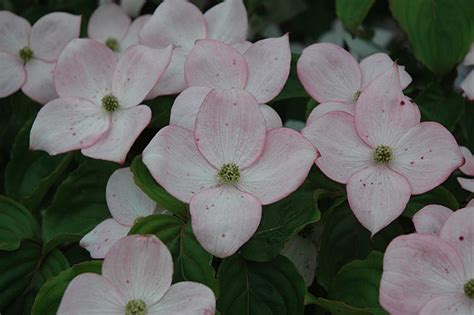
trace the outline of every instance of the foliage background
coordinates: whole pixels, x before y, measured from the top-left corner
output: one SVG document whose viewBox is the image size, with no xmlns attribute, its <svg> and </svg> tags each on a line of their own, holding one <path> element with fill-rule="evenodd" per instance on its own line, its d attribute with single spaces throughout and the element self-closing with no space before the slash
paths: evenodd
<svg viewBox="0 0 474 315">
<path fill-rule="evenodd" d="M 378 302 L 378 290 L 384 249 L 395 236 L 414 231 L 410 217 L 426 204 L 440 204 L 456 209 L 463 207 L 472 196 L 460 188 L 455 179 L 460 174 L 456 171 L 443 185 L 425 194 L 412 198 L 403 215 L 374 237 L 357 222 L 346 202 L 344 187 L 329 180 L 314 167 L 304 185 L 293 195 L 273 205 L 265 207 L 263 220 L 257 234 L 244 246 L 239 254 L 224 260 L 214 259 L 199 246 L 191 232 L 186 206 L 169 195 L 157 185 L 141 162 L 140 153 L 159 129 L 167 124 L 174 95 L 146 102 L 153 110 L 152 124 L 142 134 L 129 153 L 126 165 L 131 165 L 137 184 L 160 205 L 171 211 L 173 215 L 154 215 L 138 222 L 130 233 L 155 233 L 170 247 L 175 261 L 175 281 L 190 280 L 206 283 L 218 296 L 218 308 L 221 314 L 355 314 L 359 315 L 385 314 Z M 407 69 L 414 81 L 405 92 L 420 106 L 423 120 L 438 121 L 452 131 L 460 144 L 474 151 L 474 105 L 464 100 L 458 88 L 460 75 L 466 75 L 468 69 L 457 66 L 474 40 L 474 2 L 470 0 L 290 0 L 245 0 L 251 26 L 250 41 L 289 32 L 294 53 L 290 78 L 283 91 L 271 104 L 289 126 L 301 127 L 311 109 L 316 106 L 298 82 L 295 66 L 300 50 L 331 30 L 331 38 L 341 42 L 359 56 L 376 51 L 385 51 Z M 67 283 L 76 275 L 83 272 L 100 272 L 100 261 L 91 262 L 88 253 L 78 246 L 78 240 L 98 223 L 109 216 L 105 200 L 105 185 L 109 176 L 119 165 L 109 162 L 90 160 L 75 152 L 52 157 L 43 152 L 28 150 L 28 137 L 32 122 L 40 107 L 21 93 L 16 94 L 0 100 L 0 195 L 0 241 L 0 313 L 5 314 L 54 314 Z M 55 11 L 64 11 L 83 15 L 81 36 L 85 38 L 88 19 L 97 6 L 97 2 L 90 0 L 0 0 L 0 9 L 12 11 L 33 23 L 44 14 Z M 313 235 L 319 248 L 315 282 L 307 290 L 291 261 L 278 254 L 289 238 L 298 233 L 304 236 Z M 376 43 L 380 26 L 388 31 L 391 37 L 385 48 Z M 142 13 L 152 13 L 160 1 L 147 1 Z M 341 18 L 348 32 L 332 30 L 337 17 Z M 191 1 L 204 10 L 220 1 Z"/>
</svg>

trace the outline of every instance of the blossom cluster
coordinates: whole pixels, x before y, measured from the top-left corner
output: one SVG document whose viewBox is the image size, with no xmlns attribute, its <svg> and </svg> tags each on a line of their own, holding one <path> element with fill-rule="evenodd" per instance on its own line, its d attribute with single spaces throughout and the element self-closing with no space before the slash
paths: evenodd
<svg viewBox="0 0 474 315">
<path fill-rule="evenodd" d="M 191 3 L 183 0 L 164 0 L 153 14 L 131 19 L 119 5 L 104 3 L 92 14 L 87 29 L 88 38 L 79 38 L 82 17 L 60 12 L 45 15 L 32 26 L 24 19 L 4 10 L 0 12 L 0 98 L 20 90 L 42 105 L 30 132 L 30 149 L 45 151 L 51 155 L 80 150 L 83 156 L 125 164 L 130 149 L 151 120 L 153 111 L 144 103 L 159 96 L 178 94 L 171 109 L 169 125 L 159 130 L 143 151 L 143 162 L 157 183 L 171 195 L 188 206 L 193 233 L 201 246 L 213 256 L 224 258 L 235 254 L 255 233 L 261 221 L 263 206 L 282 200 L 301 187 L 313 166 L 334 181 L 346 185 L 348 202 L 357 220 L 374 235 L 400 216 L 412 196 L 425 193 L 440 185 L 457 169 L 469 176 L 474 176 L 474 158 L 467 148 L 459 146 L 450 131 L 437 122 L 422 122 L 418 105 L 403 93 L 413 80 L 405 69 L 383 53 L 373 54 L 359 62 L 347 51 L 333 44 L 317 43 L 304 49 L 296 64 L 298 77 L 306 92 L 319 103 L 311 112 L 302 132 L 284 127 L 279 114 L 268 104 L 281 92 L 290 74 L 291 58 L 289 35 L 249 42 L 247 13 L 242 0 L 226 0 L 203 13 Z M 112 217 L 102 222 L 82 238 L 80 244 L 96 259 L 104 259 L 101 275 L 86 273 L 78 276 L 68 285 L 57 314 L 164 314 L 214 314 L 216 306 L 215 294 L 205 285 L 188 281 L 172 284 L 173 262 L 170 252 L 156 236 L 128 235 L 133 225 L 143 217 L 168 211 L 161 208 L 135 184 L 130 168 L 124 167 L 114 172 L 107 183 L 106 200 Z M 382 307 L 395 314 L 448 314 L 455 308 L 462 314 L 470 314 L 474 295 L 473 250 L 474 208 L 470 207 L 454 212 L 440 206 L 428 206 L 413 218 L 417 233 L 397 237 L 386 250 L 380 294 Z M 457 178 L 463 189 L 474 192 L 474 179 Z M 471 73 L 462 86 L 469 99 L 472 91 Z M 139 10 L 134 6 L 129 12 L 135 16 Z M 472 62 L 472 51 L 464 62 Z"/>
</svg>

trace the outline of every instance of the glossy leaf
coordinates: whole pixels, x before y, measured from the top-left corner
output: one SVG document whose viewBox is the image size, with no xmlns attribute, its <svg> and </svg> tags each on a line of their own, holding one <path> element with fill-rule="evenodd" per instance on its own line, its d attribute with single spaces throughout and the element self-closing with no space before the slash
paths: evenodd
<svg viewBox="0 0 474 315">
<path fill-rule="evenodd" d="M 354 34 L 359 26 L 365 18 L 375 1 L 376 0 L 336 0 L 336 12 L 338 16 L 341 20 L 345 28 Z"/>
<path fill-rule="evenodd" d="M 442 205 L 454 210 L 459 209 L 459 203 L 451 192 L 442 186 L 438 186 L 438 187 L 426 193 L 412 197 L 406 207 L 404 211 L 403 215 L 411 217 L 422 208 L 427 205 L 433 204 Z"/>
</svg>

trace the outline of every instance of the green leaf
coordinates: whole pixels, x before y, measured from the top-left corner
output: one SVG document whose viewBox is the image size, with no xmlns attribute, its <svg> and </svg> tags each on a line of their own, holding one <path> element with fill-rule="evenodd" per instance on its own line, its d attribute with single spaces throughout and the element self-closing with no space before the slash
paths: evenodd
<svg viewBox="0 0 474 315">
<path fill-rule="evenodd" d="M 355 34 L 359 25 L 360 25 L 367 15 L 369 11 L 374 4 L 375 0 L 336 0 L 336 12 L 338 16 L 341 20 L 345 28 L 349 30 L 351 33 Z"/>
<path fill-rule="evenodd" d="M 25 241 L 17 251 L 10 252 L 0 251 L 0 289 L 0 310 L 3 314 L 8 315 L 31 314 L 31 309 L 34 298 L 45 281 L 69 267 L 67 260 L 59 250 L 54 250 L 45 257 L 41 257 L 41 247 L 37 244 Z"/>
<path fill-rule="evenodd" d="M 16 137 L 12 149 L 11 158 L 6 168 L 5 183 L 6 194 L 13 198 L 19 200 L 26 206 L 32 209 L 36 208 L 50 188 L 57 180 L 67 167 L 72 159 L 72 154 L 52 156 L 43 151 L 31 151 L 29 148 L 29 136 L 32 122 L 28 122 L 20 131 Z"/>
<path fill-rule="evenodd" d="M 166 244 L 173 256 L 174 264 L 174 281 L 193 281 L 202 283 L 211 288 L 217 294 L 217 283 L 215 277 L 215 271 L 211 265 L 212 261 L 212 256 L 204 250 L 193 235 L 190 223 L 187 224 L 177 217 L 161 214 L 140 218 L 130 231 L 129 234 L 153 234 Z"/>
<path fill-rule="evenodd" d="M 292 194 L 288 197 L 274 204 L 264 207 L 263 212 L 262 219 L 258 229 L 255 234 L 241 249 L 241 254 L 245 259 L 257 261 L 266 261 L 270 260 L 280 252 L 290 237 L 300 231 L 308 224 L 316 222 L 320 219 L 320 213 L 317 205 L 317 201 L 314 197 L 314 192 L 300 189 L 300 190 Z"/>
<path fill-rule="evenodd" d="M 0 250 L 5 250 L 10 251 L 18 249 L 22 240 L 40 240 L 40 228 L 36 220 L 28 210 L 18 203 L 4 196 L 0 196 Z"/>
<path fill-rule="evenodd" d="M 40 289 L 35 299 L 32 310 L 31 315 L 55 315 L 65 290 L 73 278 L 83 273 L 93 273 L 100 274 L 101 272 L 102 261 L 89 261 L 75 265 L 68 269 L 63 271 L 56 276 L 49 279 Z"/>
<path fill-rule="evenodd" d="M 311 298 L 313 299 L 307 300 L 306 304 L 312 304 L 317 305 L 321 307 L 330 312 L 334 315 L 340 314 L 341 315 L 373 315 L 374 313 L 367 309 L 363 309 L 351 306 L 343 302 L 339 301 L 334 301 L 321 298 Z"/>
<path fill-rule="evenodd" d="M 424 90 L 417 96 L 415 100 L 421 111 L 423 120 L 434 121 L 439 122 L 451 131 L 453 130 L 463 117 L 465 109 L 465 105 L 463 97 L 459 94 L 445 91 L 438 84 L 432 84 Z"/>
<path fill-rule="evenodd" d="M 342 267 L 330 285 L 328 295 L 330 299 L 344 302 L 349 305 L 362 308 L 382 309 L 379 303 L 379 286 L 383 268 L 383 253 L 372 251 L 365 260 L 356 260 L 349 263 Z"/>
<path fill-rule="evenodd" d="M 110 216 L 106 202 L 105 193 L 106 184 L 113 171 L 117 168 L 117 164 L 98 160 L 88 160 L 83 163 L 75 170 L 62 182 L 57 191 L 50 207 L 46 210 L 43 222 L 43 227 L 42 231 L 43 239 L 46 245 L 46 251 L 64 242 L 77 241 L 99 223 Z"/>
<path fill-rule="evenodd" d="M 415 56 L 433 72 L 442 74 L 447 72 L 462 59 L 467 52 L 474 37 L 474 1 L 470 0 L 459 0 L 454 3 L 450 0 L 390 0 L 390 8 L 393 15 L 407 34 Z"/>
<path fill-rule="evenodd" d="M 458 202 L 452 193 L 442 186 L 439 186 L 426 193 L 412 197 L 406 207 L 404 211 L 403 215 L 411 217 L 422 208 L 427 205 L 433 204 L 442 205 L 454 210 L 459 209 L 459 204 Z"/>
<path fill-rule="evenodd" d="M 173 96 L 161 96 L 156 98 L 152 100 L 147 101 L 147 105 L 151 108 L 152 112 L 152 118 L 149 127 L 159 129 L 169 124 L 171 108 L 175 100 L 176 96 L 172 95 Z"/>
<path fill-rule="evenodd" d="M 218 302 L 217 307 L 222 314 L 231 315 L 296 315 L 303 314 L 304 310 L 304 302 L 306 287 L 303 279 L 294 266 L 286 257 L 279 255 L 273 260 L 268 262 L 250 262 L 243 259 L 238 255 L 225 259 L 220 266 L 218 272 L 218 278 L 221 293 Z"/>
<path fill-rule="evenodd" d="M 156 182 L 149 171 L 145 165 L 142 161 L 141 155 L 135 157 L 132 162 L 131 169 L 134 175 L 134 180 L 137 185 L 153 200 L 161 207 L 174 213 L 184 219 L 187 217 L 187 212 L 186 205 L 182 202 L 172 196 L 163 188 Z"/>
</svg>

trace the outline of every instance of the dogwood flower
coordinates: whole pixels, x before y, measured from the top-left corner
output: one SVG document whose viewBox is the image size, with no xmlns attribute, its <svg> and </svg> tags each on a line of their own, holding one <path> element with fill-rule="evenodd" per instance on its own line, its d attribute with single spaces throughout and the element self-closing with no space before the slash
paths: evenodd
<svg viewBox="0 0 474 315">
<path fill-rule="evenodd" d="M 270 101 L 280 93 L 288 77 L 290 69 L 291 57 L 288 34 L 281 37 L 265 39 L 241 48 L 245 49 L 243 53 L 224 43 L 216 40 L 198 40 L 188 57 L 185 64 L 185 78 L 188 88 L 181 93 L 176 99 L 171 110 L 170 124 L 190 129 L 194 128 L 196 114 L 204 99 L 212 89 L 227 89 L 231 88 L 245 90 L 254 96 L 258 103 L 262 104 L 261 108 L 268 129 L 282 128 L 282 121 L 276 111 L 264 103 Z"/>
<path fill-rule="evenodd" d="M 474 71 L 471 71 L 464 80 L 461 84 L 461 88 L 469 100 L 474 100 Z M 467 66 L 471 66 L 474 65 L 474 44 L 472 44 L 470 50 L 464 59 L 463 64 Z"/>
<path fill-rule="evenodd" d="M 474 207 L 468 207 L 451 213 L 440 229 L 439 235 L 417 233 L 399 236 L 392 241 L 387 248 L 384 257 L 383 271 L 380 288 L 380 304 L 392 315 L 434 315 L 457 314 L 463 315 L 474 314 L 474 258 L 472 254 L 474 250 Z"/>
<path fill-rule="evenodd" d="M 53 79 L 54 68 L 61 52 L 71 40 L 79 36 L 81 20 L 80 16 L 59 12 L 51 13 L 43 16 L 31 27 L 30 23 L 25 19 L 7 11 L 0 11 L 0 97 L 6 97 L 21 89 L 28 96 L 39 103 L 43 104 L 57 97 Z"/>
<path fill-rule="evenodd" d="M 65 48 L 58 61 L 54 74 L 56 88 L 60 97 L 47 103 L 39 112 L 32 127 L 30 138 L 30 148 L 45 151 L 52 155 L 79 149 L 86 156 L 123 163 L 132 144 L 151 119 L 151 110 L 145 105 L 138 106 L 166 69 L 171 55 L 171 47 L 159 50 L 138 45 L 128 48 L 118 61 L 113 52 L 103 44 L 89 39 L 75 39 Z"/>
<path fill-rule="evenodd" d="M 112 3 L 103 5 L 97 8 L 92 15 L 89 21 L 88 28 L 88 36 L 104 44 L 114 51 L 118 56 L 129 47 L 139 43 L 139 32 L 152 15 L 145 15 L 138 18 L 131 22 L 130 18 L 117 4 Z"/>
<path fill-rule="evenodd" d="M 178 199 L 189 204 L 193 231 L 197 239 L 206 250 L 218 257 L 227 257 L 236 252 L 255 232 L 260 222 L 262 206 L 278 201 L 297 189 L 304 181 L 316 156 L 316 152 L 309 142 L 296 131 L 285 128 L 274 129 L 267 132 L 263 115 L 254 97 L 245 91 L 237 89 L 217 89 L 208 94 L 198 112 L 195 127 L 191 130 L 175 126 L 168 126 L 160 130 L 143 152 L 143 161 L 159 184 Z"/>
<path fill-rule="evenodd" d="M 375 79 L 391 69 L 393 62 L 388 55 L 381 53 L 377 53 L 369 56 L 362 60 L 359 64 L 349 52 L 336 45 L 328 43 L 314 44 L 304 49 L 302 54 L 297 63 L 297 71 L 300 81 L 308 93 L 316 100 L 320 103 L 333 103 L 354 104 L 363 90 Z M 399 66 L 401 86 L 404 90 L 413 80 L 405 70 L 403 66 Z"/>
<path fill-rule="evenodd" d="M 177 283 L 172 285 L 173 263 L 172 257 L 167 247 L 154 235 L 145 236 L 137 235 L 132 235 L 119 240 L 111 249 L 105 258 L 102 267 L 102 275 L 91 273 L 80 274 L 71 281 L 65 291 L 58 309 L 57 315 L 81 315 L 88 314 L 133 315 L 210 314 L 215 314 L 215 297 L 212 291 L 203 284 L 187 281 Z"/>
<path fill-rule="evenodd" d="M 106 188 L 106 199 L 112 218 L 103 221 L 81 239 L 80 245 L 89 251 L 92 258 L 103 259 L 114 244 L 120 239 L 126 236 L 133 225 L 137 220 L 157 212 L 162 212 L 162 209 L 157 209 L 156 203 L 149 198 L 135 183 L 130 168 L 123 168 L 115 171 L 108 180 Z"/>
<path fill-rule="evenodd" d="M 248 26 L 248 20 L 246 10 L 242 0 L 227 0 L 211 8 L 203 15 L 197 7 L 187 1 L 165 0 L 158 7 L 151 18 L 140 32 L 140 42 L 145 45 L 158 48 L 163 48 L 172 44 L 174 48 L 172 59 L 169 67 L 161 80 L 146 98 L 153 98 L 160 95 L 175 94 L 183 91 L 186 87 L 184 75 L 184 65 L 187 56 L 198 39 L 216 39 L 228 44 L 238 43 L 246 40 Z"/>
<path fill-rule="evenodd" d="M 146 0 L 122 0 L 118 2 L 120 2 L 120 6 L 123 11 L 128 15 L 132 17 L 137 17 L 140 13 L 141 10 L 145 4 Z M 114 3 L 114 0 L 99 0 L 99 5 Z"/>
<path fill-rule="evenodd" d="M 465 147 L 461 147 L 461 151 L 464 157 L 465 163 L 459 168 L 463 174 L 470 176 L 474 176 L 474 158 L 472 154 L 469 149 Z M 457 179 L 462 188 L 468 191 L 473 192 L 474 192 L 474 179 L 471 179 L 458 177 Z"/>
<path fill-rule="evenodd" d="M 375 234 L 399 216 L 403 211 L 411 195 L 424 193 L 439 185 L 447 179 L 451 172 L 460 166 L 463 160 L 460 150 L 454 138 L 445 127 L 435 122 L 420 122 L 420 114 L 417 106 L 403 99 L 398 66 L 394 64 L 391 70 L 387 72 L 371 83 L 363 90 L 355 106 L 354 115 L 341 111 L 331 111 L 309 122 L 302 132 L 315 146 L 319 151 L 320 157 L 315 161 L 321 171 L 336 182 L 347 184 L 348 201 L 355 215 L 362 225 Z"/>
<path fill-rule="evenodd" d="M 421 233 L 425 233 L 435 235 L 439 235 L 442 227 L 446 221 L 453 212 L 452 210 L 446 207 L 439 205 L 428 205 L 421 209 L 414 215 L 412 220 L 415 226 L 416 232 Z"/>
</svg>

